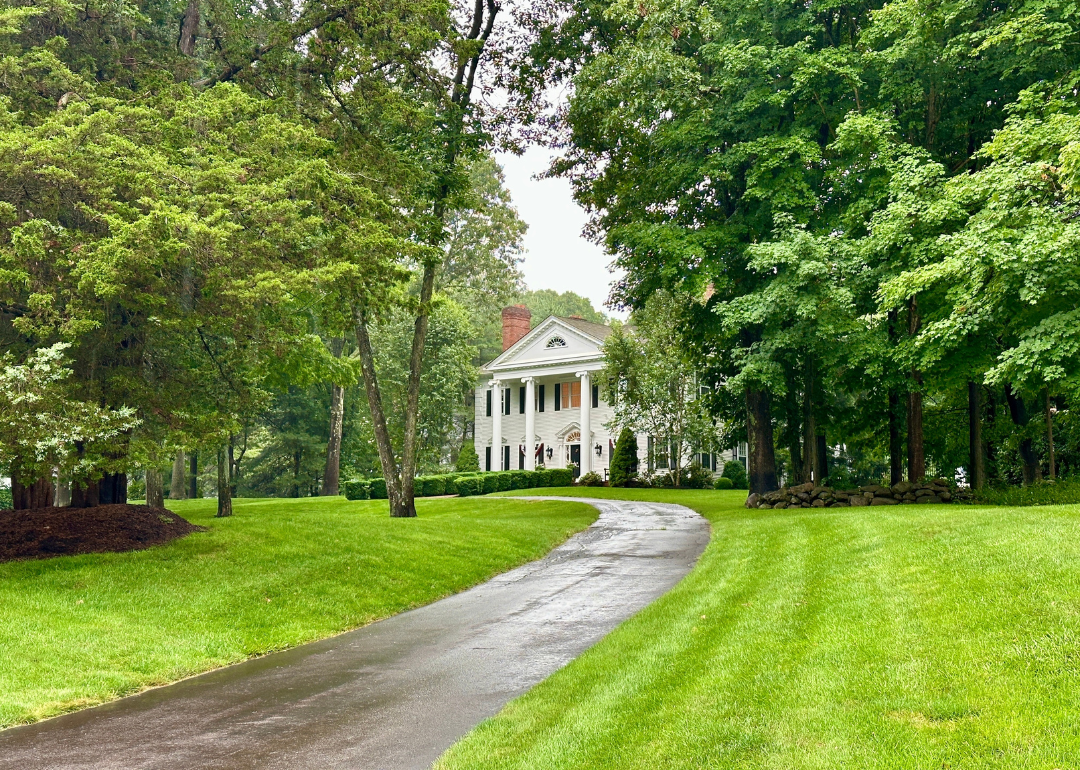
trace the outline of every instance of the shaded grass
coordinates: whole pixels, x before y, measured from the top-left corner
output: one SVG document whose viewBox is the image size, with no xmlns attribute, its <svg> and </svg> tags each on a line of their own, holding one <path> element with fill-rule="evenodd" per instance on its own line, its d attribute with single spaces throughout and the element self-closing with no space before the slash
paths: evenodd
<svg viewBox="0 0 1080 770">
<path fill-rule="evenodd" d="M 714 537 L 695 570 L 675 589 L 617 629 L 594 648 L 473 731 L 438 762 L 437 768 L 560 768 L 1076 768 L 1080 760 L 1080 507 L 1006 508 L 943 506 L 808 510 L 747 510 L 741 506 L 745 493 L 599 489 L 572 491 L 575 495 L 678 502 L 696 509 L 711 520 Z"/>
<path fill-rule="evenodd" d="M 1016 506 L 1080 504 L 1080 478 L 1069 477 L 1052 481 L 1048 479 L 1038 481 L 1028 486 L 989 486 L 974 493 L 974 502 L 981 504 Z"/>
<path fill-rule="evenodd" d="M 417 519 L 390 519 L 386 501 L 345 502 L 343 498 L 236 500 L 232 519 L 214 519 L 215 500 L 170 501 L 170 509 L 211 530 L 143 551 L 118 554 L 96 554 L 0 564 L 0 727 L 29 722 L 103 701 L 257 655 L 325 637 L 436 600 L 539 556 L 595 520 L 596 510 L 580 504 L 489 499 L 417 500 Z"/>
</svg>

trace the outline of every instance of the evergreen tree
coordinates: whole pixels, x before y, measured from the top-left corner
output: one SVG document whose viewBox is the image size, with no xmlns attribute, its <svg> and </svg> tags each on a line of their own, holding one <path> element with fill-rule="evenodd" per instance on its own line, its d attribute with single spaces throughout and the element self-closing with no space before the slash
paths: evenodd
<svg viewBox="0 0 1080 770">
<path fill-rule="evenodd" d="M 629 485 L 637 475 L 637 458 L 638 448 L 637 437 L 630 428 L 624 427 L 621 431 L 617 440 L 611 460 L 610 471 L 610 481 L 612 487 L 624 487 Z"/>
<path fill-rule="evenodd" d="M 465 441 L 458 455 L 455 467 L 456 472 L 480 472 L 480 467 L 478 455 L 475 449 L 473 441 Z"/>
</svg>

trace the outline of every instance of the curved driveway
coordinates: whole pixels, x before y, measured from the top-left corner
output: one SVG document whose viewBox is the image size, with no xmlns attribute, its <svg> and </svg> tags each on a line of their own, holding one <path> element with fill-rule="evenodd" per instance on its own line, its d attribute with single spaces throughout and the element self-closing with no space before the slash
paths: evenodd
<svg viewBox="0 0 1080 770">
<path fill-rule="evenodd" d="M 462 593 L 338 636 L 256 659 L 84 711 L 0 732 L 0 768 L 65 770 L 70 768 L 175 769 L 425 768 L 464 733 L 576 657 L 621 622 L 667 591 L 689 571 L 710 539 L 708 522 L 686 507 L 666 504 L 580 499 L 600 509 L 599 521 L 546 556 Z"/>
</svg>

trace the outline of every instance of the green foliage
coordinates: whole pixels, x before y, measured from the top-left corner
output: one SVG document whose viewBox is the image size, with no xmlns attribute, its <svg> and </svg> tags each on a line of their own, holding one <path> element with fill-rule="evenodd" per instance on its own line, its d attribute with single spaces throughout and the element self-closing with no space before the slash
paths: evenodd
<svg viewBox="0 0 1080 770">
<path fill-rule="evenodd" d="M 384 478 L 374 478 L 367 481 L 370 494 L 370 498 L 374 500 L 387 499 L 387 486 Z"/>
<path fill-rule="evenodd" d="M 721 475 L 731 480 L 734 489 L 748 489 L 748 480 L 745 466 L 742 461 L 736 460 L 726 461 Z"/>
<path fill-rule="evenodd" d="M 611 486 L 624 487 L 630 484 L 635 478 L 637 474 L 638 454 L 638 446 L 636 434 L 630 428 L 624 427 L 618 437 L 611 460 L 609 473 Z"/>
<path fill-rule="evenodd" d="M 596 323 L 608 323 L 609 319 L 605 315 L 594 308 L 590 300 L 571 291 L 561 293 L 548 289 L 528 291 L 517 298 L 517 302 L 526 306 L 532 314 L 532 324 L 535 326 L 549 316 L 569 317 L 574 315 L 581 316 L 584 320 Z"/>
<path fill-rule="evenodd" d="M 417 477 L 415 480 L 415 493 L 419 496 L 428 497 L 441 495 L 445 494 L 446 484 L 445 478 L 441 476 L 428 476 L 426 477 Z"/>
<path fill-rule="evenodd" d="M 463 443 L 455 464 L 455 470 L 464 473 L 480 471 L 479 459 L 473 441 L 467 441 Z"/>
<path fill-rule="evenodd" d="M 349 500 L 367 500 L 371 498 L 370 482 L 363 480 L 354 480 L 344 482 L 343 486 L 344 496 Z"/>
<path fill-rule="evenodd" d="M 511 489 L 512 485 L 512 475 L 515 471 L 501 471 L 490 474 L 496 479 L 496 491 L 505 491 Z"/>
<path fill-rule="evenodd" d="M 520 470 L 515 471 L 510 471 L 509 474 L 511 481 L 510 489 L 524 489 L 533 486 L 535 476 L 535 472 Z"/>
<path fill-rule="evenodd" d="M 714 489 L 719 490 L 729 490 L 734 489 L 734 484 L 731 478 L 724 476 L 718 476 L 714 482 Z"/>
<path fill-rule="evenodd" d="M 602 486 L 607 486 L 602 476 L 599 473 L 591 472 L 584 474 L 577 479 L 577 484 L 581 486 L 597 487 Z"/>
<path fill-rule="evenodd" d="M 1000 485 L 990 486 L 975 492 L 972 503 L 1005 506 L 1075 505 L 1080 503 L 1080 478 L 1068 477 L 1057 481 L 1044 480 L 1024 487 Z"/>
<path fill-rule="evenodd" d="M 0 487 L 0 510 L 9 510 L 12 508 L 13 504 L 12 492 L 10 488 L 6 487 Z"/>
<path fill-rule="evenodd" d="M 478 475 L 466 475 L 458 477 L 456 481 L 457 494 L 462 497 L 478 495 L 485 493 L 483 476 Z"/>
<path fill-rule="evenodd" d="M 500 472 L 485 472 L 480 475 L 482 482 L 482 488 L 483 494 L 490 494 L 499 491 L 500 485 Z"/>
<path fill-rule="evenodd" d="M 566 468 L 564 469 L 550 469 L 545 471 L 545 482 L 544 486 L 553 487 L 568 487 L 573 485 L 574 481 L 572 469 Z"/>
<path fill-rule="evenodd" d="M 693 463 L 679 481 L 681 488 L 690 489 L 708 489 L 713 488 L 714 484 L 712 472 L 708 469 L 703 467 L 700 463 Z"/>
</svg>

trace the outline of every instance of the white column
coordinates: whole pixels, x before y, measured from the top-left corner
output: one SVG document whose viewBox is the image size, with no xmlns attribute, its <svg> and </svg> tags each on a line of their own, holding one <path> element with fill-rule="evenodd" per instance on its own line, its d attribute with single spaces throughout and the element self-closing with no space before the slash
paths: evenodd
<svg viewBox="0 0 1080 770">
<path fill-rule="evenodd" d="M 524 466 L 526 470 L 535 470 L 535 447 L 534 443 L 535 429 L 535 414 L 534 377 L 525 377 L 521 379 L 526 389 L 525 398 L 525 458 Z"/>
<path fill-rule="evenodd" d="M 492 471 L 504 470 L 501 466 L 503 457 L 502 444 L 502 419 L 503 415 L 502 394 L 502 384 L 500 380 L 494 378 L 491 383 L 492 393 L 492 416 L 493 420 L 492 433 Z"/>
<path fill-rule="evenodd" d="M 592 455 L 591 406 L 592 397 L 590 372 L 586 371 L 576 373 L 581 382 L 580 421 L 580 448 L 581 464 L 580 473 L 583 475 L 590 472 L 592 467 Z"/>
</svg>

